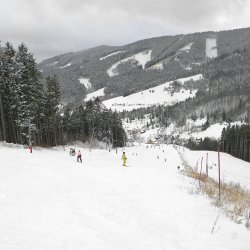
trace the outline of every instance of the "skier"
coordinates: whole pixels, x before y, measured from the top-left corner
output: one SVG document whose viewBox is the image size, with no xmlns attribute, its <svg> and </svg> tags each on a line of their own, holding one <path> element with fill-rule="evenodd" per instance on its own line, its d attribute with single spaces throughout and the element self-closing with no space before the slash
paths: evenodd
<svg viewBox="0 0 250 250">
<path fill-rule="evenodd" d="M 77 155 L 77 162 L 79 162 L 79 159 L 82 164 L 82 155 L 80 150 L 78 150 Z"/>
<path fill-rule="evenodd" d="M 125 152 L 123 152 L 122 157 L 123 162 L 123 166 L 126 166 L 126 162 L 127 158 L 126 157 Z"/>
<path fill-rule="evenodd" d="M 29 147 L 28 147 L 30 151 L 31 154 L 32 152 L 32 143 L 30 143 Z"/>
<path fill-rule="evenodd" d="M 73 148 L 70 149 L 70 154 L 71 156 L 75 156 L 75 149 Z"/>
</svg>

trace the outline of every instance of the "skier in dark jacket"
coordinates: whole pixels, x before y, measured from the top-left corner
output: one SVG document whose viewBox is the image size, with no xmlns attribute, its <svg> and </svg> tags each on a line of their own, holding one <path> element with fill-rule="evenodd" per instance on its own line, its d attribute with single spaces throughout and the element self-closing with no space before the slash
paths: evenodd
<svg viewBox="0 0 250 250">
<path fill-rule="evenodd" d="M 75 149 L 73 148 L 70 149 L 70 154 L 71 156 L 75 156 Z"/>
</svg>

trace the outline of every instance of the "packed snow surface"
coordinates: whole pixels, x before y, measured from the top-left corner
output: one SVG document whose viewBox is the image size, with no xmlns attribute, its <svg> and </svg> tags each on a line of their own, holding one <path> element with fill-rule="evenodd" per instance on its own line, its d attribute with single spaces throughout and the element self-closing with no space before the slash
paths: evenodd
<svg viewBox="0 0 250 250">
<path fill-rule="evenodd" d="M 88 101 L 97 97 L 104 96 L 105 95 L 104 90 L 106 88 L 102 88 L 98 90 L 91 93 L 87 94 L 86 99 L 85 97 L 84 101 Z"/>
<path fill-rule="evenodd" d="M 117 68 L 119 64 L 125 63 L 129 61 L 135 61 L 139 64 L 137 65 L 142 65 L 143 70 L 144 69 L 147 62 L 151 60 L 151 56 L 152 50 L 148 50 L 141 52 L 129 57 L 119 61 L 114 64 L 107 70 L 107 74 L 111 77 L 115 76 L 119 74 L 119 72 L 117 72 Z"/>
<path fill-rule="evenodd" d="M 84 85 L 86 89 L 90 89 L 92 85 L 91 84 L 89 78 L 86 78 L 82 77 L 78 79 L 80 83 Z"/>
<path fill-rule="evenodd" d="M 249 232 L 244 225 L 237 224 L 223 214 L 220 208 L 213 206 L 205 196 L 193 194 L 194 181 L 178 172 L 177 167 L 181 162 L 177 151 L 174 147 L 165 145 L 158 147 L 144 146 L 125 148 L 129 166 L 123 168 L 121 160 L 121 150 L 116 154 L 115 150 L 91 150 L 81 148 L 83 155 L 83 163 L 77 163 L 75 157 L 70 157 L 68 150 L 34 150 L 31 155 L 27 149 L 0 147 L 0 243 L 1 249 L 36 250 L 50 249 L 57 250 L 83 250 L 104 249 L 112 250 L 123 249 L 144 250 L 177 249 L 188 250 L 192 249 L 203 250 L 219 249 L 224 250 L 244 250 L 249 249 L 250 241 Z M 249 164 L 230 157 L 227 161 L 222 162 L 222 170 L 227 178 L 233 178 L 237 181 L 243 181 L 239 176 L 246 176 L 244 183 L 249 184 Z M 201 157 L 198 155 L 193 158 Z M 188 151 L 184 153 L 189 155 Z"/>
<path fill-rule="evenodd" d="M 112 53 L 100 58 L 100 60 L 103 60 L 109 57 L 122 53 L 126 52 L 124 51 L 118 51 L 113 53 Z"/>
<path fill-rule="evenodd" d="M 125 110 L 130 111 L 134 109 L 142 108 L 160 104 L 167 105 L 172 105 L 178 102 L 186 100 L 188 98 L 193 98 L 196 94 L 197 90 L 190 91 L 190 90 L 182 88 L 179 92 L 175 92 L 173 93 L 169 90 L 170 86 L 173 81 L 168 82 L 149 89 L 142 91 L 136 93 L 125 97 L 121 96 L 104 101 L 103 103 L 106 107 L 117 111 L 121 111 Z M 175 80 L 184 85 L 185 82 L 192 80 L 196 81 L 202 79 L 202 74 L 196 75 L 184 78 L 179 79 Z"/>
<path fill-rule="evenodd" d="M 206 41 L 206 57 L 210 58 L 214 58 L 218 56 L 217 47 L 217 39 L 215 38 L 207 38 Z"/>
</svg>

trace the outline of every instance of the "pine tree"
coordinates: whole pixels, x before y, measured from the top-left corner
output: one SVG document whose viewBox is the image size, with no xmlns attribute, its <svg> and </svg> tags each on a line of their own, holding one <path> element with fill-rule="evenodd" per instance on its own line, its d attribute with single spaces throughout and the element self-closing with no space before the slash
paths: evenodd
<svg viewBox="0 0 250 250">
<path fill-rule="evenodd" d="M 38 113 L 40 109 L 43 96 L 42 93 L 42 86 L 40 82 L 39 83 L 40 78 L 40 74 L 32 54 L 28 52 L 28 48 L 22 43 L 18 48 L 16 55 L 16 62 L 18 70 L 16 74 L 16 83 L 15 87 L 16 99 L 18 104 L 17 111 L 17 124 L 22 128 L 22 125 L 30 121 L 35 122 L 35 120 L 38 116 Z M 21 142 L 27 143 L 28 134 L 27 133 L 27 126 L 22 129 L 22 135 L 25 137 L 21 137 Z"/>
<path fill-rule="evenodd" d="M 1 120 L 3 139 L 9 142 L 16 142 L 16 134 L 15 117 L 14 117 L 16 105 L 15 104 L 15 97 L 13 89 L 13 85 L 15 85 L 15 62 L 14 60 L 15 52 L 11 44 L 7 42 L 4 48 L 1 48 L 0 63 L 0 87 L 1 85 L 0 94 L 0 104 Z"/>
<path fill-rule="evenodd" d="M 45 114 L 47 126 L 46 127 L 47 137 L 47 141 L 48 141 L 50 145 L 58 145 L 61 138 L 60 137 L 60 118 L 59 114 L 60 94 L 60 88 L 59 83 L 56 77 L 54 76 L 52 77 L 47 77 L 46 82 L 46 91 L 45 95 L 46 103 L 46 114 Z"/>
</svg>

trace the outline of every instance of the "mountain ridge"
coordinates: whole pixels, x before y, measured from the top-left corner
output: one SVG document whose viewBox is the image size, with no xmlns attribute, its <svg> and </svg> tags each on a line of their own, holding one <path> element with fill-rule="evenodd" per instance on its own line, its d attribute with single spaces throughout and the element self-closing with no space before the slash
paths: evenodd
<svg viewBox="0 0 250 250">
<path fill-rule="evenodd" d="M 248 71 L 247 54 L 250 48 L 250 28 L 244 28 L 225 31 L 214 31 L 198 32 L 191 34 L 183 34 L 171 36 L 162 36 L 144 39 L 121 46 L 114 46 L 102 45 L 82 51 L 68 53 L 47 59 L 40 63 L 39 67 L 45 76 L 55 74 L 61 83 L 62 97 L 63 104 L 78 102 L 76 103 L 81 103 L 85 100 L 86 95 L 97 90 L 104 89 L 104 95 L 100 98 L 104 100 L 119 96 L 125 96 L 145 90 L 176 79 L 187 77 L 198 74 L 202 74 L 212 87 L 214 80 L 222 79 L 226 77 L 232 79 L 242 71 Z M 235 66 L 230 58 L 230 56 L 235 60 L 239 53 L 241 58 L 237 63 L 240 64 L 241 60 L 246 61 L 246 65 Z M 225 59 L 230 67 L 226 71 L 224 66 L 219 70 Z M 87 81 L 91 84 L 86 85 L 83 81 Z M 217 69 L 213 65 L 220 65 Z M 148 53 L 148 55 L 143 55 L 143 53 Z"/>
</svg>

